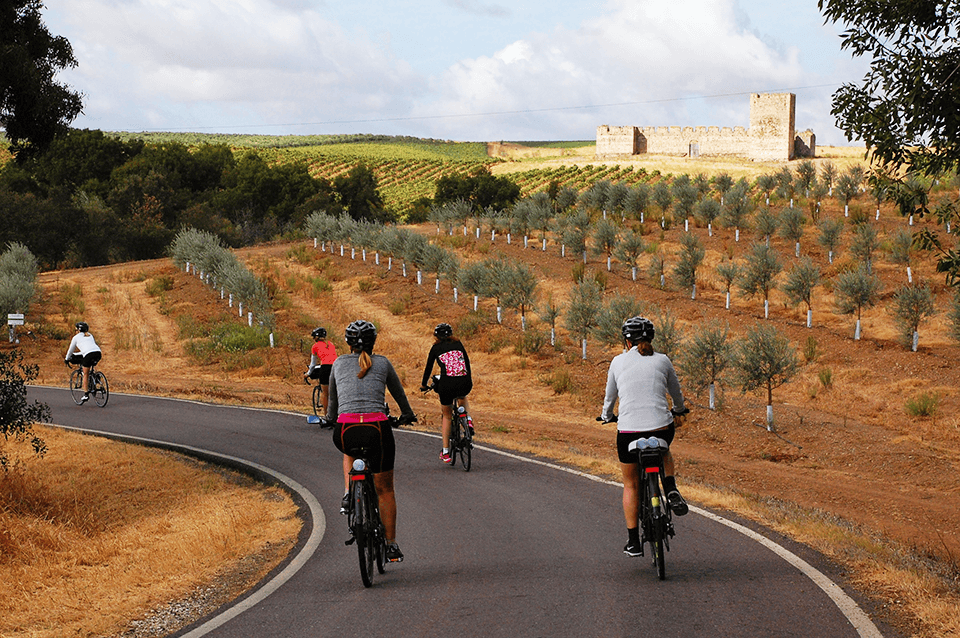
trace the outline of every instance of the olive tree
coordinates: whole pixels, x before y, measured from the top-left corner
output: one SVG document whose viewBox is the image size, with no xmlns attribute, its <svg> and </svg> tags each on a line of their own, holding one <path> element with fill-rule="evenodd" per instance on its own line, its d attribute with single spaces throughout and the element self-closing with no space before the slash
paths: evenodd
<svg viewBox="0 0 960 638">
<path fill-rule="evenodd" d="M 856 314 L 857 319 L 854 339 L 859 340 L 861 336 L 861 317 L 863 308 L 872 308 L 879 300 L 882 284 L 878 277 L 868 272 L 866 268 L 862 267 L 840 274 L 832 280 L 837 310 L 842 314 Z"/>
<path fill-rule="evenodd" d="M 599 285 L 593 280 L 585 278 L 573 289 L 564 315 L 565 325 L 569 332 L 575 335 L 582 345 L 582 358 L 586 359 L 587 338 L 591 331 L 596 327 L 602 307 L 601 292 Z"/>
<path fill-rule="evenodd" d="M 807 307 L 807 328 L 812 327 L 812 297 L 814 289 L 820 282 L 820 270 L 808 256 L 788 272 L 783 290 L 793 304 L 798 305 L 803 302 Z"/>
<path fill-rule="evenodd" d="M 697 272 L 701 265 L 705 256 L 705 250 L 701 241 L 691 233 L 684 233 L 680 239 L 681 248 L 678 261 L 673 271 L 681 286 L 691 288 L 691 298 L 696 299 Z"/>
<path fill-rule="evenodd" d="M 818 243 L 828 251 L 828 261 L 832 265 L 837 249 L 840 245 L 843 231 L 844 223 L 842 219 L 828 219 L 821 220 L 819 226 L 820 234 L 818 238 Z"/>
<path fill-rule="evenodd" d="M 731 290 L 733 286 L 739 279 L 742 274 L 741 267 L 736 261 L 725 259 L 716 266 L 716 272 L 722 283 L 724 292 L 726 293 L 726 309 L 730 310 L 731 294 Z"/>
<path fill-rule="evenodd" d="M 645 252 L 646 244 L 641 234 L 629 228 L 623 235 L 615 250 L 614 256 L 623 264 L 631 269 L 632 280 L 636 282 L 637 276 L 637 268 L 639 264 L 639 258 Z"/>
<path fill-rule="evenodd" d="M 743 392 L 760 390 L 765 392 L 767 401 L 766 422 L 768 431 L 775 431 L 773 408 L 773 391 L 793 379 L 799 368 L 796 351 L 787 338 L 772 326 L 756 324 L 736 343 L 731 360 L 732 366 L 736 371 L 737 380 Z"/>
<path fill-rule="evenodd" d="M 730 359 L 732 346 L 729 340 L 729 326 L 716 321 L 698 328 L 685 349 L 683 355 L 679 360 L 679 366 L 684 375 L 684 381 L 696 391 L 709 390 L 709 409 L 715 410 L 716 384 L 721 381 Z"/>
<path fill-rule="evenodd" d="M 774 249 L 761 243 L 754 243 L 746 258 L 746 263 L 739 281 L 739 285 L 743 295 L 749 297 L 761 295 L 764 301 L 764 317 L 769 319 L 769 296 L 771 291 L 776 288 L 777 284 L 776 278 L 782 270 L 782 266 Z"/>
<path fill-rule="evenodd" d="M 928 285 L 905 285 L 895 292 L 892 312 L 900 334 L 900 339 L 902 343 L 911 345 L 912 351 L 916 352 L 918 348 L 919 334 L 919 325 L 923 319 L 932 316 L 936 313 L 933 295 Z"/>
</svg>

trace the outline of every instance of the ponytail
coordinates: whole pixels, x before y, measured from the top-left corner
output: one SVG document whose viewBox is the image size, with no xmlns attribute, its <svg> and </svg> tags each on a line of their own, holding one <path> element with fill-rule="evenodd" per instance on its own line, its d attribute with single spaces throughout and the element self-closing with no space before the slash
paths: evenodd
<svg viewBox="0 0 960 638">
<path fill-rule="evenodd" d="M 359 364 L 360 370 L 358 373 L 357 377 L 361 379 L 364 377 L 372 366 L 372 360 L 369 352 L 364 350 L 360 352 L 359 360 Z"/>
<path fill-rule="evenodd" d="M 654 350 L 651 341 L 640 341 L 637 345 L 638 352 L 642 356 L 651 356 L 654 354 Z"/>
</svg>

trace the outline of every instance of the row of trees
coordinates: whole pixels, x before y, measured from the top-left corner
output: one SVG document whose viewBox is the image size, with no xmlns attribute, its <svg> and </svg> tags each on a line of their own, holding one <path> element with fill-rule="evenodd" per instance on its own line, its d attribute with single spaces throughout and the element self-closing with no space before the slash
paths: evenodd
<svg viewBox="0 0 960 638">
<path fill-rule="evenodd" d="M 21 243 L 11 242 L 0 256 L 0 320 L 5 321 L 8 313 L 26 313 L 37 291 L 37 279 L 39 268 L 37 260 L 27 247 Z"/>
</svg>

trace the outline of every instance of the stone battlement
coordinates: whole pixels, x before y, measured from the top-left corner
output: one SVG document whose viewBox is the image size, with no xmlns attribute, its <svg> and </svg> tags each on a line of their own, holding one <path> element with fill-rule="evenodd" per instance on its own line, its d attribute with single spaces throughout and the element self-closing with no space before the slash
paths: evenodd
<svg viewBox="0 0 960 638">
<path fill-rule="evenodd" d="M 755 94 L 751 96 L 750 127 L 688 126 L 652 126 L 648 127 L 600 125 L 597 129 L 597 154 L 599 158 L 622 157 L 647 153 L 694 157 L 703 156 L 739 156 L 761 161 L 785 161 L 799 157 L 815 157 L 815 135 L 809 130 L 797 135 L 795 131 L 795 94 Z"/>
</svg>

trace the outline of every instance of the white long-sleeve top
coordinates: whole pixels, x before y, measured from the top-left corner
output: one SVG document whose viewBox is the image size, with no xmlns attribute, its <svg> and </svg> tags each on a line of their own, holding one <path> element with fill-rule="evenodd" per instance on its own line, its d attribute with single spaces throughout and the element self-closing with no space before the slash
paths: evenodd
<svg viewBox="0 0 960 638">
<path fill-rule="evenodd" d="M 91 333 L 77 333 L 73 338 L 64 359 L 68 361 L 75 352 L 85 356 L 92 352 L 100 352 L 101 350 Z"/>
<path fill-rule="evenodd" d="M 683 409 L 684 399 L 673 364 L 667 356 L 661 353 L 643 357 L 634 347 L 611 360 L 602 414 L 604 420 L 612 419 L 614 405 L 619 397 L 618 432 L 644 432 L 656 430 L 666 427 L 674 420 L 665 395 L 670 394 L 675 409 Z"/>
</svg>

